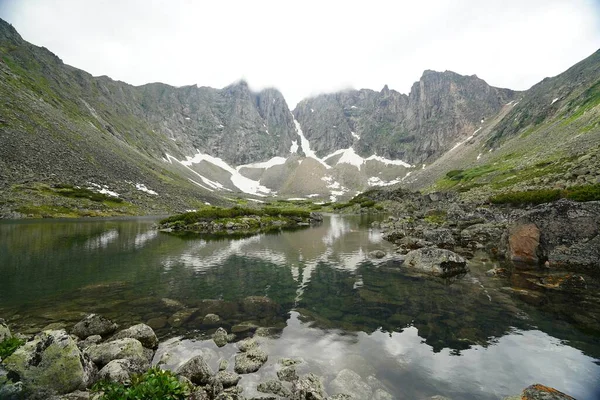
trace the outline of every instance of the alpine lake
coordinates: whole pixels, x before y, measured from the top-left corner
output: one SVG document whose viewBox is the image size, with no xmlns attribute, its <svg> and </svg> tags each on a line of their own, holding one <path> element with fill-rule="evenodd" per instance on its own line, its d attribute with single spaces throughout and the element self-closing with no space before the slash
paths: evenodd
<svg viewBox="0 0 600 400">
<path fill-rule="evenodd" d="M 261 330 L 260 342 L 270 359 L 257 373 L 244 375 L 240 383 L 246 396 L 258 395 L 256 383 L 275 377 L 278 361 L 285 357 L 303 360 L 297 368 L 299 374 L 313 372 L 322 377 L 328 394 L 334 394 L 347 377 L 353 378 L 355 390 L 368 398 L 379 389 L 398 399 L 428 399 L 435 395 L 455 399 L 503 399 L 534 383 L 550 385 L 581 400 L 600 399 L 600 283 L 590 280 L 585 295 L 541 292 L 542 303 L 525 302 L 502 287 L 531 288 L 529 278 L 543 271 L 512 269 L 509 277 L 487 277 L 485 272 L 499 264 L 482 252 L 469 261 L 470 273 L 451 281 L 413 275 L 404 268 L 393 247 L 370 222 L 384 217 L 326 215 L 322 224 L 302 229 L 241 237 L 194 235 L 178 236 L 157 231 L 155 218 L 0 221 L 0 316 L 8 321 L 12 331 L 32 335 L 44 329 L 69 329 L 87 313 L 98 313 L 116 322 L 123 328 L 142 322 L 151 325 L 162 342 L 153 361 L 171 369 L 177 362 L 198 354 L 206 355 L 215 372 L 220 359 L 232 360 L 237 350 L 235 341 L 220 348 L 209 338 L 219 325 L 236 334 L 238 341 Z M 211 325 L 206 323 L 205 314 L 218 314 L 220 323 Z M 266 296 L 268 301 L 257 305 L 252 296 Z M 379 249 L 387 255 L 377 259 L 369 254 Z"/>
</svg>

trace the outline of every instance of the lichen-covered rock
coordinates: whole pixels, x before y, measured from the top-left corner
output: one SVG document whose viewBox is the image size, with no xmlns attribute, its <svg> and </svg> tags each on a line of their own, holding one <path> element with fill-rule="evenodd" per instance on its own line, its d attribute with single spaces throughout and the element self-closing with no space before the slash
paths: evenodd
<svg viewBox="0 0 600 400">
<path fill-rule="evenodd" d="M 243 299 L 242 304 L 242 310 L 248 315 L 259 318 L 262 318 L 276 315 L 280 310 L 279 305 L 269 298 L 264 296 L 250 296 Z"/>
<path fill-rule="evenodd" d="M 152 349 L 156 349 L 159 342 L 155 333 L 153 329 L 149 326 L 145 324 L 141 323 L 132 326 L 115 334 L 112 339 L 114 340 L 117 339 L 130 338 L 137 339 L 144 347 Z"/>
<path fill-rule="evenodd" d="M 118 327 L 117 324 L 108 319 L 96 314 L 89 314 L 74 326 L 71 333 L 82 339 L 85 339 L 89 336 L 95 335 L 106 336 L 116 331 Z"/>
<path fill-rule="evenodd" d="M 450 229 L 444 228 L 437 228 L 435 229 L 427 229 L 423 231 L 423 238 L 428 241 L 441 248 L 452 248 L 455 244 L 455 240 Z"/>
<path fill-rule="evenodd" d="M 122 383 L 129 382 L 133 374 L 142 374 L 150 368 L 150 363 L 144 360 L 117 359 L 111 361 L 100 370 L 98 375 L 99 379 Z"/>
<path fill-rule="evenodd" d="M 411 251 L 407 254 L 403 265 L 418 272 L 438 277 L 447 278 L 466 273 L 469 271 L 466 260 L 459 255 L 449 250 L 429 247 Z"/>
<path fill-rule="evenodd" d="M 254 348 L 244 353 L 238 354 L 235 357 L 234 371 L 240 374 L 245 374 L 254 372 L 258 371 L 267 360 L 268 356 L 262 349 L 258 348 Z"/>
<path fill-rule="evenodd" d="M 284 366 L 284 367 L 277 371 L 277 376 L 279 380 L 284 381 L 291 382 L 297 379 L 298 379 L 298 377 L 295 366 Z"/>
<path fill-rule="evenodd" d="M 85 339 L 78 342 L 78 347 L 83 350 L 84 349 L 94 344 L 98 344 L 102 341 L 102 337 L 99 335 L 91 335 L 93 336 L 89 336 Z"/>
<path fill-rule="evenodd" d="M 146 358 L 142 344 L 136 339 L 130 338 L 124 338 L 111 341 L 90 346 L 85 351 L 96 365 L 101 367 L 109 363 L 110 361 L 120 359 L 126 359 L 140 361 L 146 360 Z"/>
<path fill-rule="evenodd" d="M 269 393 L 277 395 L 283 397 L 290 397 L 292 394 L 290 390 L 286 387 L 278 380 L 267 380 L 269 381 L 262 382 L 257 385 L 257 391 L 264 393 Z"/>
<path fill-rule="evenodd" d="M 211 380 L 213 376 L 213 372 L 211 368 L 201 354 L 192 358 L 176 369 L 176 374 L 186 377 L 196 385 L 203 385 L 208 384 Z"/>
<path fill-rule="evenodd" d="M 4 342 L 3 341 L 12 337 L 10 330 L 8 326 L 8 325 L 4 319 L 0 318 L 0 342 Z"/>
<path fill-rule="evenodd" d="M 213 340 L 218 347 L 222 347 L 226 345 L 228 342 L 228 334 L 227 332 L 224 328 L 220 327 L 214 332 L 213 336 Z"/>
<path fill-rule="evenodd" d="M 12 382 L 0 385 L 0 399 L 7 400 L 19 400 L 25 398 L 24 391 L 23 382 L 18 382 L 14 383 Z"/>
<path fill-rule="evenodd" d="M 91 397 L 90 392 L 86 391 L 82 391 L 78 390 L 78 391 L 73 392 L 60 396 L 58 400 L 89 400 Z"/>
<path fill-rule="evenodd" d="M 521 400 L 575 400 L 574 398 L 568 395 L 553 388 L 549 387 L 539 384 L 534 384 L 524 389 L 521 395 Z"/>
<path fill-rule="evenodd" d="M 327 396 L 322 383 L 321 379 L 313 373 L 310 373 L 293 382 L 292 387 L 292 400 L 324 400 Z"/>
<path fill-rule="evenodd" d="M 243 340 L 242 340 L 237 343 L 238 349 L 242 352 L 246 352 L 250 350 L 258 347 L 259 343 L 253 338 L 247 338 Z"/>
<path fill-rule="evenodd" d="M 223 359 L 221 360 L 220 360 L 218 368 L 219 371 L 225 371 L 228 367 L 229 363 L 228 360 Z"/>
<path fill-rule="evenodd" d="M 239 381 L 242 377 L 234 372 L 221 370 L 215 375 L 215 379 L 219 381 L 220 381 L 224 388 L 233 387 L 231 386 L 236 386 Z"/>
<path fill-rule="evenodd" d="M 216 314 L 208 313 L 210 314 L 206 314 L 202 321 L 203 325 L 208 327 L 217 326 L 221 322 L 221 318 Z"/>
<path fill-rule="evenodd" d="M 374 389 L 362 379 L 360 375 L 353 371 L 348 369 L 343 369 L 330 384 L 331 390 L 337 393 L 343 393 L 351 396 L 352 399 L 370 399 Z"/>
<path fill-rule="evenodd" d="M 97 369 L 87 356 L 80 351 L 72 337 L 63 330 L 42 332 L 26 343 L 3 361 L 8 372 L 19 376 L 25 389 L 34 393 L 40 390 L 48 390 L 60 394 L 68 393 L 78 389 L 85 389 L 95 380 Z"/>
</svg>

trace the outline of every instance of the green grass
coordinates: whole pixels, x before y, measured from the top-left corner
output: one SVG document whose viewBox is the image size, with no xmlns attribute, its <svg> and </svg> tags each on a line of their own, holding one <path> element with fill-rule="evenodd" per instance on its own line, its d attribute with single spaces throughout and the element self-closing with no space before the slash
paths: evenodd
<svg viewBox="0 0 600 400">
<path fill-rule="evenodd" d="M 490 202 L 497 204 L 526 205 L 532 205 L 545 203 L 554 201 L 562 198 L 566 198 L 574 201 L 583 202 L 600 200 L 600 183 L 593 185 L 576 186 L 565 190 L 555 189 L 536 190 L 526 191 L 520 191 L 504 193 L 490 197 Z"/>
<path fill-rule="evenodd" d="M 186 400 L 191 393 L 192 389 L 189 385 L 179 380 L 176 375 L 169 371 L 162 370 L 158 367 L 154 367 L 143 374 L 134 376 L 130 383 L 122 384 L 113 382 L 103 381 L 95 384 L 92 388 L 92 392 L 101 393 L 100 400 L 149 400 L 153 399 L 172 400 Z"/>
<path fill-rule="evenodd" d="M 102 202 L 107 201 L 111 203 L 121 203 L 124 201 L 117 197 L 112 196 L 105 194 L 96 192 L 86 188 L 76 187 L 72 185 L 62 184 L 58 184 L 53 187 L 53 192 L 59 195 L 64 197 L 75 198 L 85 198 L 97 202 Z"/>
<path fill-rule="evenodd" d="M 0 343 L 0 358 L 5 359 L 16 351 L 19 347 L 25 343 L 24 341 L 15 337 L 10 338 L 6 339 Z"/>
</svg>

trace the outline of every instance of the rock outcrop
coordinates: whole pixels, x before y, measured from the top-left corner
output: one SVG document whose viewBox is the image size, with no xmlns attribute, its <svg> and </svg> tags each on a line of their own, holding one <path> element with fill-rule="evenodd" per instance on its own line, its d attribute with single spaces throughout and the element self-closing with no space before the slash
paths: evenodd
<svg viewBox="0 0 600 400">
<path fill-rule="evenodd" d="M 411 251 L 407 254 L 403 265 L 408 268 L 427 275 L 444 278 L 449 278 L 458 275 L 467 273 L 469 271 L 466 260 L 459 255 L 449 250 L 431 247 L 427 247 Z"/>
</svg>

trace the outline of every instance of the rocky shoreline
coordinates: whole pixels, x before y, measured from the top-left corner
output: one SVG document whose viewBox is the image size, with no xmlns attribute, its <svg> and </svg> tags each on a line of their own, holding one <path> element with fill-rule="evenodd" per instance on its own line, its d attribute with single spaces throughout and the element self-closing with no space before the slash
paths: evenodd
<svg viewBox="0 0 600 400">
<path fill-rule="evenodd" d="M 205 354 L 192 356 L 173 362 L 172 355 L 166 350 L 158 357 L 159 341 L 151 327 L 141 323 L 119 331 L 115 323 L 97 314 L 90 314 L 72 327 L 69 334 L 64 330 L 47 330 L 30 337 L 15 334 L 25 342 L 0 363 L 0 399 L 100 400 L 106 398 L 116 398 L 109 395 L 114 388 L 130 387 L 146 374 L 150 373 L 172 377 L 172 399 L 203 400 L 237 400 L 280 399 L 303 400 L 336 400 L 361 399 L 384 400 L 396 398 L 381 386 L 371 393 L 371 386 L 363 382 L 361 377 L 351 370 L 343 369 L 329 385 L 339 393 L 329 396 L 325 391 L 322 377 L 310 372 L 299 376 L 297 368 L 304 360 L 284 358 L 278 360 L 274 378 L 263 380 L 256 385 L 256 391 L 266 396 L 244 397 L 242 387 L 238 385 L 243 376 L 257 372 L 267 361 L 269 356 L 261 347 L 260 332 L 234 343 L 235 335 L 229 334 L 221 327 L 216 330 L 211 339 L 218 347 L 234 346 L 236 350 L 234 365 L 230 366 L 228 360 L 220 358 L 216 372 L 209 364 L 210 357 Z M 552 388 L 536 384 L 525 389 L 520 396 L 510 397 L 505 399 L 571 399 L 573 398 Z M 13 337 L 5 321 L 0 319 L 0 342 Z M 451 400 L 442 396 L 433 396 L 428 399 Z M 163 398 L 164 394 L 158 397 L 146 396 L 140 398 Z"/>
</svg>

